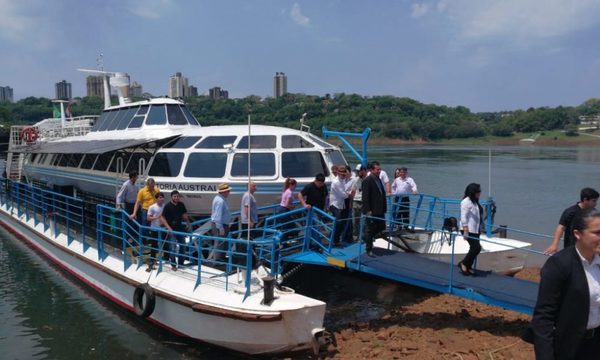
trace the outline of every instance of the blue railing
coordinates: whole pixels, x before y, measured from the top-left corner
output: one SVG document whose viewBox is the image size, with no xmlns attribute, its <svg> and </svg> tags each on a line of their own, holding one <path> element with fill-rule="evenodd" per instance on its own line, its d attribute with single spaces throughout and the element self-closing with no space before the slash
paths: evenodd
<svg viewBox="0 0 600 360">
<path fill-rule="evenodd" d="M 98 261 L 103 262 L 111 252 L 107 246 L 111 246 L 123 260 L 123 271 L 127 271 L 131 266 L 136 265 L 138 269 L 143 265 L 143 259 L 154 264 L 159 272 L 168 265 L 191 269 L 196 272 L 195 287 L 199 286 L 205 278 L 210 278 L 211 284 L 222 282 L 226 290 L 230 289 L 230 274 L 238 272 L 244 276 L 244 285 L 246 289 L 246 296 L 250 295 L 251 271 L 260 264 L 269 269 L 272 276 L 277 277 L 281 269 L 280 243 L 281 233 L 275 229 L 260 229 L 261 237 L 250 241 L 239 237 L 243 235 L 238 231 L 231 232 L 228 237 L 213 236 L 209 233 L 191 232 L 168 232 L 163 228 L 143 226 L 134 220 L 130 220 L 126 212 L 103 205 L 96 205 L 95 232 L 95 239 L 86 238 L 85 215 L 85 205 L 81 199 L 58 193 L 31 185 L 0 178 L 2 185 L 0 189 L 0 200 L 10 212 L 25 217 L 26 222 L 33 219 L 36 226 L 42 222 L 45 231 L 51 230 L 54 237 L 65 234 L 69 245 L 74 241 L 81 242 L 85 253 L 92 244 L 97 248 Z M 206 224 L 209 219 L 204 219 L 193 223 L 197 225 Z"/>
</svg>

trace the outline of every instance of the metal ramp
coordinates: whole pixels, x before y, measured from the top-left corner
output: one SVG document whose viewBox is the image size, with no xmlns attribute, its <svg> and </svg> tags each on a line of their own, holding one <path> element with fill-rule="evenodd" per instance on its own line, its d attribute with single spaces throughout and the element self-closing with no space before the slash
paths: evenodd
<svg viewBox="0 0 600 360">
<path fill-rule="evenodd" d="M 374 248 L 375 257 L 371 257 L 362 252 L 357 256 L 359 245 L 353 244 L 343 248 L 334 248 L 331 254 L 308 250 L 285 256 L 282 260 L 286 262 L 336 267 L 350 269 L 386 279 L 445 293 L 531 315 L 536 303 L 538 288 L 538 284 L 533 282 L 485 271 L 476 271 L 477 276 L 463 276 L 455 265 L 413 254 L 378 248 Z"/>
</svg>

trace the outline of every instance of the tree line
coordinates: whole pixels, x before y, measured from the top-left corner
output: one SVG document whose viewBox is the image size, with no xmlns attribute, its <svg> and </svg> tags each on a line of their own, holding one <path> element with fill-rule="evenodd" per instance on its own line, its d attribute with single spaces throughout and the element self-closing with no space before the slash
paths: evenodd
<svg viewBox="0 0 600 360">
<path fill-rule="evenodd" d="M 274 125 L 298 128 L 300 118 L 306 113 L 306 124 L 317 134 L 323 126 L 333 130 L 359 132 L 369 126 L 373 131 L 373 136 L 392 139 L 415 140 L 434 140 L 458 138 L 474 138 L 490 135 L 508 137 L 517 132 L 536 132 L 561 129 L 569 131 L 577 128 L 580 117 L 600 114 L 600 99 L 590 99 L 575 107 L 560 106 L 555 108 L 543 107 L 524 110 L 474 113 L 464 106 L 451 107 L 442 105 L 426 104 L 405 97 L 383 96 L 365 96 L 343 93 L 320 96 L 290 93 L 278 98 L 265 98 L 250 96 L 244 98 L 214 100 L 206 96 L 191 97 L 184 99 L 188 107 L 203 126 L 235 124 L 245 124 L 250 113 L 254 124 Z M 13 103 L 0 103 L 0 123 L 6 131 L 11 124 L 31 124 L 52 116 L 52 104 L 50 99 L 29 97 Z M 104 101 L 98 97 L 75 98 L 72 108 L 73 116 L 101 114 Z M 117 103 L 116 98 L 112 98 L 113 104 Z"/>
</svg>

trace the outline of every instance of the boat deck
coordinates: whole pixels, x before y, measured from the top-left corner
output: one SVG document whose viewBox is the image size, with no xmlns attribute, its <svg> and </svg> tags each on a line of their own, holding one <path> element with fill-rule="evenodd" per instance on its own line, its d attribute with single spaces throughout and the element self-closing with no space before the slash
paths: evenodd
<svg viewBox="0 0 600 360">
<path fill-rule="evenodd" d="M 533 282 L 520 279 L 487 271 L 476 271 L 476 276 L 463 276 L 455 265 L 414 254 L 378 248 L 374 248 L 374 257 L 370 257 L 363 252 L 358 244 L 351 244 L 341 247 L 332 249 L 330 254 L 312 250 L 299 252 L 284 257 L 283 261 L 297 263 L 344 268 L 399 282 L 461 297 L 527 314 L 532 314 L 534 309 L 538 290 L 538 284 Z"/>
</svg>

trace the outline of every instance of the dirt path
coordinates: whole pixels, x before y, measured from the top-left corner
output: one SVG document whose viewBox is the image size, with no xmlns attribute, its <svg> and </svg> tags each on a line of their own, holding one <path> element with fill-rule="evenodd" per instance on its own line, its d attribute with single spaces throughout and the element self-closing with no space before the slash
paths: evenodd
<svg viewBox="0 0 600 360">
<path fill-rule="evenodd" d="M 529 316 L 446 295 L 439 294 L 403 285 L 396 288 L 392 296 L 402 298 L 394 303 L 400 304 L 381 317 L 367 322 L 355 322 L 340 326 L 335 333 L 338 344 L 337 348 L 330 347 L 329 351 L 321 353 L 321 358 L 332 359 L 495 359 L 534 359 L 533 346 L 520 340 L 520 335 L 530 321 Z M 527 280 L 539 281 L 539 269 L 528 268 L 516 275 Z"/>
</svg>

